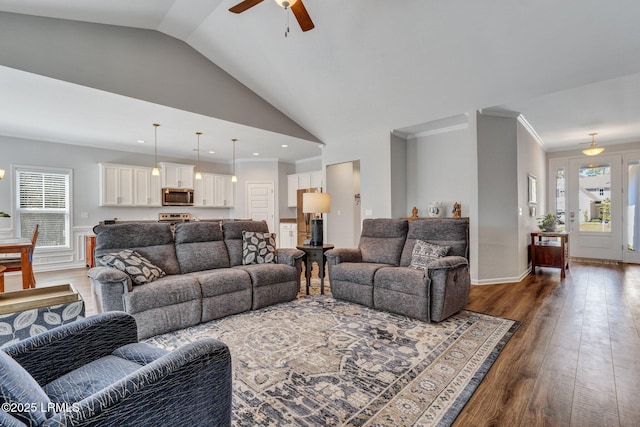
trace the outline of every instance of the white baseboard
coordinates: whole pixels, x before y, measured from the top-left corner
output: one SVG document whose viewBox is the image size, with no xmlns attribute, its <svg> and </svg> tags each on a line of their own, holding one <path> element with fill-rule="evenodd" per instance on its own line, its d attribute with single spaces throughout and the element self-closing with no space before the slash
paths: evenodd
<svg viewBox="0 0 640 427">
<path fill-rule="evenodd" d="M 531 267 L 528 267 L 520 276 L 500 278 L 495 278 L 476 280 L 472 280 L 471 285 L 484 285 L 505 284 L 509 283 L 512 284 L 516 284 L 520 282 L 529 275 L 531 271 Z"/>
</svg>

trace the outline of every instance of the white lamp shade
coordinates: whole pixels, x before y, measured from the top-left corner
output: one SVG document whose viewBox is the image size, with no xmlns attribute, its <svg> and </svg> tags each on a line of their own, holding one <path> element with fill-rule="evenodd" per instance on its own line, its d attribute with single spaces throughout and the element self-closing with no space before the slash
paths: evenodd
<svg viewBox="0 0 640 427">
<path fill-rule="evenodd" d="M 302 207 L 303 213 L 329 213 L 331 204 L 331 196 L 326 193 L 303 193 L 303 198 Z"/>
</svg>

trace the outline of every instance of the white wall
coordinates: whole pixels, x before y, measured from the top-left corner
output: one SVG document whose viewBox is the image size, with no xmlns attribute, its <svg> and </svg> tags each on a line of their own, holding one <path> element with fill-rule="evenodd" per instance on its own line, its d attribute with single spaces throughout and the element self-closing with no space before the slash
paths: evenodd
<svg viewBox="0 0 640 427">
<path fill-rule="evenodd" d="M 529 255 L 530 233 L 538 230 L 537 218 L 547 213 L 546 194 L 548 178 L 546 158 L 543 148 L 518 119 L 517 124 L 518 169 L 517 167 L 518 193 L 519 219 L 518 260 L 518 270 L 521 275 L 529 272 Z M 538 189 L 537 194 L 538 203 L 535 217 L 530 216 L 528 201 L 528 174 L 531 174 L 537 178 Z"/>
<path fill-rule="evenodd" d="M 323 151 L 323 162 L 324 166 L 360 160 L 361 198 L 361 203 L 360 207 L 361 217 L 384 218 L 391 218 L 391 184 L 392 180 L 390 162 L 390 137 L 388 132 L 376 132 L 369 134 L 363 134 L 351 137 L 346 137 L 342 140 L 328 141 Z"/>
<path fill-rule="evenodd" d="M 512 118 L 478 115 L 477 131 L 478 135 L 478 177 L 479 199 L 478 203 L 479 251 L 479 260 L 478 283 L 502 281 L 507 282 L 519 277 L 518 264 L 518 193 L 517 132 L 516 119 Z"/>
<path fill-rule="evenodd" d="M 508 283 L 521 281 L 529 273 L 528 246 L 530 239 L 530 232 L 537 230 L 537 217 L 545 210 L 546 168 L 545 153 L 537 141 L 517 117 L 501 117 L 478 114 L 478 197 L 479 215 L 478 219 L 479 235 L 479 262 L 478 283 Z M 538 181 L 538 204 L 536 217 L 529 216 L 528 193 L 528 174 L 534 175 Z"/>
<path fill-rule="evenodd" d="M 407 211 L 408 180 L 407 167 L 408 160 L 407 153 L 407 141 L 391 133 L 390 138 L 390 149 L 391 185 L 391 218 L 399 218 L 411 215 L 406 212 L 411 212 L 411 210 Z"/>
<path fill-rule="evenodd" d="M 477 169 L 478 160 L 477 156 L 475 115 L 470 115 L 467 128 L 443 129 L 435 130 L 407 140 L 406 163 L 407 198 L 403 216 L 410 216 L 413 205 L 418 208 L 420 216 L 428 216 L 428 209 L 430 201 L 443 201 L 446 205 L 446 216 L 451 216 L 451 210 L 454 202 L 460 202 L 462 207 L 462 217 L 470 217 L 470 265 L 472 282 L 477 281 L 478 267 L 477 211 L 478 198 Z"/>
</svg>

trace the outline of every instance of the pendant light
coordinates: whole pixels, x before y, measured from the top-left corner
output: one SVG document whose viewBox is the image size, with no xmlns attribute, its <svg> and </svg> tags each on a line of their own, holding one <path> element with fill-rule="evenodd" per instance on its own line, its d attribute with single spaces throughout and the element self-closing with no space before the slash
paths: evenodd
<svg viewBox="0 0 640 427">
<path fill-rule="evenodd" d="M 237 182 L 236 169 L 236 145 L 237 139 L 232 139 L 233 147 L 233 174 L 231 180 L 233 183 Z"/>
<path fill-rule="evenodd" d="M 159 176 L 160 174 L 158 166 L 157 155 L 157 129 L 160 125 L 161 124 L 153 123 L 155 135 L 154 152 L 154 166 L 152 170 L 152 175 L 155 176 Z"/>
<path fill-rule="evenodd" d="M 196 180 L 200 180 L 202 179 L 202 175 L 200 169 L 200 136 L 203 132 L 196 132 L 197 138 L 197 163 L 195 177 Z"/>
<path fill-rule="evenodd" d="M 603 147 L 596 147 L 595 136 L 598 133 L 591 133 L 589 134 L 592 138 L 592 140 L 589 148 L 582 151 L 585 155 L 592 156 L 593 156 L 597 155 L 601 153 L 606 149 Z"/>
</svg>

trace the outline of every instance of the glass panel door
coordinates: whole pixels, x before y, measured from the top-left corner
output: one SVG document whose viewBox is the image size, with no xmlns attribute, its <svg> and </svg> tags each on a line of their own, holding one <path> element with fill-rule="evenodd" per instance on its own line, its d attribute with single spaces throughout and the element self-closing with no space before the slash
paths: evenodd
<svg viewBox="0 0 640 427">
<path fill-rule="evenodd" d="M 621 168 L 622 160 L 620 155 L 611 155 L 592 158 L 588 157 L 570 160 L 569 177 L 569 228 L 571 232 L 570 243 L 570 250 L 571 256 L 575 257 L 618 260 L 622 260 L 622 191 Z"/>
<path fill-rule="evenodd" d="M 565 204 L 566 184 L 566 180 L 565 176 L 566 168 L 563 166 L 557 168 L 556 166 L 553 184 L 555 181 L 555 210 L 558 220 L 557 227 L 557 231 L 564 231 L 566 226 L 566 213 Z"/>
<path fill-rule="evenodd" d="M 625 199 L 626 205 L 624 221 L 624 229 L 623 260 L 626 262 L 640 263 L 640 153 L 634 152 L 625 155 L 625 170 L 626 194 Z"/>
</svg>

